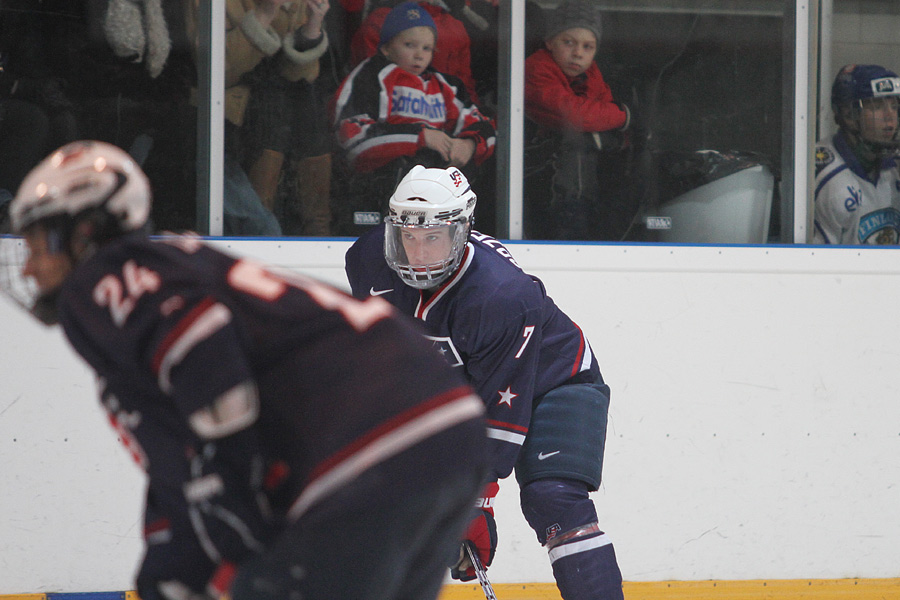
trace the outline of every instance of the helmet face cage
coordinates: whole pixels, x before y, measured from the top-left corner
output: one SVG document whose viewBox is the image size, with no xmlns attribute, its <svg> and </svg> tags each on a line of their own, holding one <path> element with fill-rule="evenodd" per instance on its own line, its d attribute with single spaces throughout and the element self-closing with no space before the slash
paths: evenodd
<svg viewBox="0 0 900 600">
<path fill-rule="evenodd" d="M 58 323 L 57 310 L 57 300 L 61 287 L 61 283 L 52 288 L 44 289 L 39 288 L 38 283 L 33 277 L 25 275 L 24 270 L 32 252 L 24 238 L 10 237 L 0 238 L 0 292 L 30 313 L 45 325 L 52 325 Z M 44 230 L 47 251 L 52 254 L 68 254 L 66 246 L 70 229 L 61 217 L 46 219 L 25 230 L 29 231 L 39 226 Z M 60 276 L 64 278 L 67 273 L 59 272 Z M 72 221 L 66 217 L 65 222 Z"/>
<path fill-rule="evenodd" d="M 889 96 L 863 99 L 859 100 L 852 108 L 852 113 L 856 120 L 860 137 L 865 142 L 875 147 L 898 148 L 898 121 L 900 121 L 900 103 L 897 96 Z"/>
<path fill-rule="evenodd" d="M 461 261 L 471 228 L 477 198 L 461 171 L 454 167 L 445 169 L 428 168 L 417 164 L 401 181 L 389 202 L 390 214 L 385 219 L 385 257 L 388 264 L 406 284 L 419 289 L 431 288 L 439 285 L 453 274 Z"/>
<path fill-rule="evenodd" d="M 407 285 L 419 289 L 425 289 L 438 286 L 454 273 L 461 260 L 468 238 L 469 227 L 467 222 L 459 221 L 432 222 L 425 224 L 411 224 L 398 217 L 386 217 L 385 256 L 389 266 L 394 270 Z"/>
<path fill-rule="evenodd" d="M 0 290 L 9 298 L 30 312 L 33 311 L 40 292 L 34 280 L 24 276 L 23 269 L 29 253 L 24 240 L 12 237 L 0 237 Z"/>
</svg>

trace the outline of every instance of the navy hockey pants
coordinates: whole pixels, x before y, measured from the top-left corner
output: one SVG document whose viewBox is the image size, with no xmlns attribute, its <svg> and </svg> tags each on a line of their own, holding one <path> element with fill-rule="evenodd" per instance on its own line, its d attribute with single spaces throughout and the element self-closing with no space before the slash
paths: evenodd
<svg viewBox="0 0 900 600">
<path fill-rule="evenodd" d="M 471 510 L 486 473 L 486 443 L 483 421 L 473 420 L 451 428 L 370 469 L 340 491 L 321 501 L 289 527 L 268 551 L 241 566 L 231 590 L 232 600 L 283 600 L 287 598 L 317 599 L 430 600 L 437 597 L 449 564 L 458 556 L 459 543 L 471 516 Z"/>
</svg>

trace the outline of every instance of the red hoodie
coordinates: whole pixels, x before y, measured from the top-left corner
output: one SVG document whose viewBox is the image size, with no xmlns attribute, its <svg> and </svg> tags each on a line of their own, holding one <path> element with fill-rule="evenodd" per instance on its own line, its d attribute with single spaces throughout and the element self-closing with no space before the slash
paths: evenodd
<svg viewBox="0 0 900 600">
<path fill-rule="evenodd" d="M 525 110 L 528 117 L 544 128 L 563 129 L 588 132 L 597 132 L 618 129 L 626 124 L 626 113 L 614 102 L 612 93 L 596 64 L 592 64 L 582 77 L 571 78 L 564 74 L 547 49 L 540 49 L 527 58 L 525 64 Z M 573 84 L 582 91 L 576 93 Z"/>
</svg>

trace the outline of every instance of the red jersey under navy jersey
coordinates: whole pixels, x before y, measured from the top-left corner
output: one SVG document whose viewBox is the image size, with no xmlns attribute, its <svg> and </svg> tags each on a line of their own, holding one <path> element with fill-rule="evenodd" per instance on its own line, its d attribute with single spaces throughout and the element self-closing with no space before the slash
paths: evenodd
<svg viewBox="0 0 900 600">
<path fill-rule="evenodd" d="M 428 336 L 452 364 L 461 368 L 486 404 L 494 476 L 500 480 L 511 473 L 530 424 L 533 400 L 580 374 L 599 379 L 599 368 L 584 334 L 552 301 L 540 280 L 523 272 L 503 245 L 489 236 L 473 231 L 458 270 L 431 295 L 406 285 L 386 263 L 383 251 L 384 229 L 384 224 L 360 237 L 346 253 L 346 271 L 354 296 L 361 299 L 372 296 L 383 297 L 404 312 L 424 321 Z"/>
<path fill-rule="evenodd" d="M 452 137 L 474 140 L 476 146 L 473 160 L 478 166 L 493 154 L 496 134 L 493 122 L 471 102 L 463 84 L 458 78 L 428 69 L 420 76 L 409 73 L 379 53 L 359 64 L 344 81 L 335 96 L 334 119 L 338 142 L 357 172 L 370 172 L 403 156 L 411 156 L 424 147 L 424 131 L 425 127 L 440 130 Z"/>
<path fill-rule="evenodd" d="M 360 302 L 334 288 L 296 274 L 276 274 L 252 262 L 228 256 L 191 237 L 177 236 L 153 240 L 142 234 L 130 234 L 104 245 L 67 278 L 59 296 L 60 322 L 76 351 L 105 379 L 110 392 L 105 405 L 135 459 L 147 469 L 151 482 L 180 484 L 185 474 L 176 472 L 173 448 L 196 445 L 196 436 L 188 425 L 188 416 L 211 405 L 225 392 L 248 380 L 258 385 L 259 415 L 254 425 L 265 458 L 288 466 L 286 484 L 280 491 L 280 514 L 296 518 L 314 503 L 366 470 L 432 435 L 480 414 L 484 409 L 462 377 L 449 370 L 420 333 L 380 298 Z"/>
</svg>

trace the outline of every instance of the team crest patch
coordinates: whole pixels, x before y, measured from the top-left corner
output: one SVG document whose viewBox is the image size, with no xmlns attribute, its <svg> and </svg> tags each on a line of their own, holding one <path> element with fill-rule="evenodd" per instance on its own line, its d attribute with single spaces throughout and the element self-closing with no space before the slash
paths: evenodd
<svg viewBox="0 0 900 600">
<path fill-rule="evenodd" d="M 435 348 L 447 360 L 451 367 L 458 367 L 464 365 L 461 357 L 450 337 L 434 336 L 425 335 L 424 337 L 432 341 Z"/>
<path fill-rule="evenodd" d="M 897 245 L 900 240 L 900 212 L 893 208 L 885 208 L 867 214 L 861 219 L 858 228 L 858 239 L 862 244 L 885 245 Z"/>
<path fill-rule="evenodd" d="M 561 526 L 557 523 L 555 523 L 546 529 L 546 541 L 548 542 L 556 537 L 561 531 Z"/>
<path fill-rule="evenodd" d="M 815 152 L 815 163 L 817 168 L 821 168 L 833 162 L 835 157 L 833 153 L 829 148 L 822 146 L 817 146 Z"/>
</svg>

